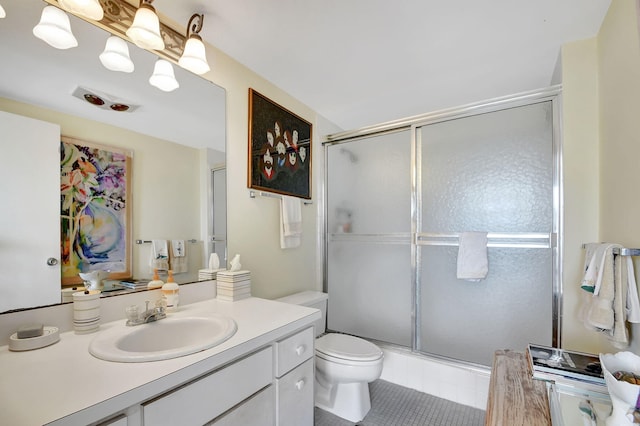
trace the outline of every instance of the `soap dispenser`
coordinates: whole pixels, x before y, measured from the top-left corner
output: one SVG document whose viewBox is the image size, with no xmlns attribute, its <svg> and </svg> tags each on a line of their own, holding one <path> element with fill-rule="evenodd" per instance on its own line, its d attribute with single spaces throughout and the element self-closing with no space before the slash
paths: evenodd
<svg viewBox="0 0 640 426">
<path fill-rule="evenodd" d="M 167 305 L 167 312 L 173 312 L 177 311 L 178 306 L 179 302 L 179 286 L 174 280 L 173 275 L 173 271 L 169 269 L 168 274 L 167 282 L 163 285 L 161 290 L 163 297 L 166 301 Z"/>
<path fill-rule="evenodd" d="M 147 284 L 147 288 L 152 289 L 163 287 L 164 283 L 163 281 L 159 279 L 158 270 L 157 268 L 154 268 L 154 274 L 152 280 Z"/>
</svg>

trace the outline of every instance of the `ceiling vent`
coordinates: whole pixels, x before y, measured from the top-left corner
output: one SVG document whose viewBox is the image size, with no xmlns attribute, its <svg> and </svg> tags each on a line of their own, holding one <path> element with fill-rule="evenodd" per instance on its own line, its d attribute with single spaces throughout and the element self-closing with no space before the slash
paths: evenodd
<svg viewBox="0 0 640 426">
<path fill-rule="evenodd" d="M 78 86 L 72 94 L 75 97 L 102 109 L 120 112 L 133 112 L 140 106 L 136 105 L 133 105 L 125 101 L 114 96 Z"/>
</svg>

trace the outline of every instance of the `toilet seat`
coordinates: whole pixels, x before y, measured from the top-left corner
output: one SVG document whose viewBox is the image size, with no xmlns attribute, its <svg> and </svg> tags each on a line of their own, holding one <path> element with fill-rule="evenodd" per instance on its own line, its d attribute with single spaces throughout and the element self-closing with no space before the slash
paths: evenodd
<svg viewBox="0 0 640 426">
<path fill-rule="evenodd" d="M 336 361 L 365 362 L 377 361 L 381 359 L 383 355 L 382 351 L 375 345 L 363 339 L 349 335 L 334 333 L 329 333 L 316 339 L 315 348 L 316 354 L 321 357 L 328 360 L 335 359 Z"/>
</svg>

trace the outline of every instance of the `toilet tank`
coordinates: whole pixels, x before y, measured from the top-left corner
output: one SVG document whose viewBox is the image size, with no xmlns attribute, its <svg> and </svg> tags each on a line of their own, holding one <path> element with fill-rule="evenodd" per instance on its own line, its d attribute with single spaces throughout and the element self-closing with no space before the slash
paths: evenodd
<svg viewBox="0 0 640 426">
<path fill-rule="evenodd" d="M 315 322 L 316 337 L 324 333 L 326 328 L 326 315 L 328 295 L 325 293 L 317 291 L 306 291 L 297 293 L 274 300 L 286 303 L 293 304 L 315 308 L 321 310 L 321 318 Z"/>
</svg>

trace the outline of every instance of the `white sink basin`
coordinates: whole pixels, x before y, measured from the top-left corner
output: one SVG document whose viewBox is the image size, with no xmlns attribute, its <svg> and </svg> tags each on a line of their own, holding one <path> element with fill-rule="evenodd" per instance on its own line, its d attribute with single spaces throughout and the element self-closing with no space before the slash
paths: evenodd
<svg viewBox="0 0 640 426">
<path fill-rule="evenodd" d="M 94 356 L 103 360 L 119 362 L 142 362 L 162 360 L 183 356 L 208 349 L 222 343 L 234 335 L 238 327 L 233 319 L 221 316 L 203 317 L 182 317 L 174 318 L 170 317 L 146 324 L 130 327 L 123 324 L 100 332 L 89 345 L 89 352 Z"/>
</svg>

